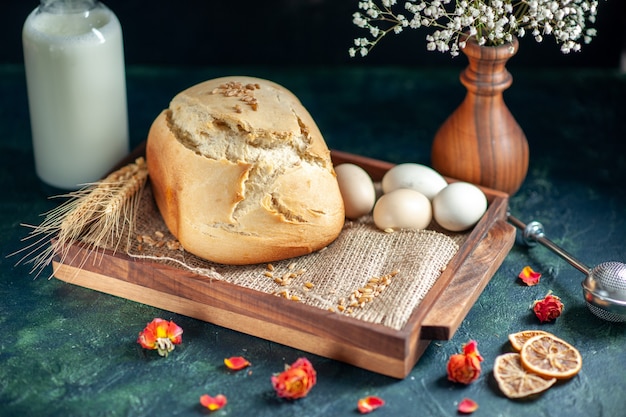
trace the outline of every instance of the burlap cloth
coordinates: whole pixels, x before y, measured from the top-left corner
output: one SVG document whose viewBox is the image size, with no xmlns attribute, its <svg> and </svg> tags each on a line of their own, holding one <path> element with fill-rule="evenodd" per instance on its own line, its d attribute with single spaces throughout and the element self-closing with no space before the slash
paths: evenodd
<svg viewBox="0 0 626 417">
<path fill-rule="evenodd" d="M 133 234 L 128 252 L 130 256 L 149 259 L 211 278 L 220 280 L 261 292 L 287 298 L 293 301 L 351 316 L 364 321 L 381 324 L 398 330 L 405 325 L 411 314 L 431 288 L 465 239 L 467 234 L 450 234 L 435 230 L 436 226 L 420 231 L 403 230 L 391 233 L 383 232 L 375 227 L 371 217 L 355 221 L 346 221 L 343 231 L 335 242 L 318 252 L 292 259 L 262 265 L 232 266 L 217 264 L 199 258 L 181 248 L 174 236 L 170 234 L 157 208 L 148 182 L 142 193 Z"/>
</svg>

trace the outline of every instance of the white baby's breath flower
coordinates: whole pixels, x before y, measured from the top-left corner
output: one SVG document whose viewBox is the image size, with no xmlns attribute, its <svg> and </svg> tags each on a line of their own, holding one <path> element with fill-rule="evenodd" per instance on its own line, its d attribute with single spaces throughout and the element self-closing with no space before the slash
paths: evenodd
<svg viewBox="0 0 626 417">
<path fill-rule="evenodd" d="M 481 45 L 495 46 L 510 43 L 515 35 L 522 39 L 529 31 L 537 42 L 542 42 L 544 36 L 552 36 L 561 47 L 563 54 L 581 50 L 580 40 L 588 44 L 596 34 L 596 29 L 585 27 L 590 23 L 594 23 L 597 13 L 598 0 L 408 0 L 398 3 L 398 0 L 364 0 L 358 2 L 359 12 L 354 13 L 352 17 L 353 24 L 368 31 L 372 39 L 361 38 L 349 52 L 350 56 L 365 55 L 388 33 L 400 34 L 405 28 L 414 29 L 425 27 L 433 28 L 434 32 L 426 36 L 426 49 L 432 51 L 449 52 L 453 57 L 459 54 L 459 44 L 468 34 Z M 409 13 L 410 19 L 395 11 L 396 7 L 401 8 Z"/>
</svg>

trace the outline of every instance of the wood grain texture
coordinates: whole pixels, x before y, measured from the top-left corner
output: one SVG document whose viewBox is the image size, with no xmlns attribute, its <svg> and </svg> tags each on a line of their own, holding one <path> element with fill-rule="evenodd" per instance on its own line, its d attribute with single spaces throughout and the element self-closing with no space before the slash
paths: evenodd
<svg viewBox="0 0 626 417">
<path fill-rule="evenodd" d="M 436 133 L 431 150 L 431 166 L 444 175 L 506 192 L 511 195 L 517 191 L 526 177 L 529 161 L 529 151 L 526 136 L 504 102 L 503 93 L 512 83 L 512 77 L 505 67 L 506 62 L 517 52 L 518 41 L 515 37 L 513 43 L 495 47 L 482 47 L 469 40 L 463 50 L 470 64 L 461 74 L 460 80 L 467 90 L 466 97 L 459 107 L 449 116 Z"/>
<path fill-rule="evenodd" d="M 482 244 L 478 245 L 472 254 L 472 262 L 465 262 L 444 292 L 439 297 L 436 304 L 428 313 L 422 322 L 421 337 L 425 339 L 447 340 L 452 337 L 467 314 L 478 298 L 489 281 L 489 277 L 493 276 L 510 250 L 514 242 L 510 237 L 516 235 L 511 225 L 499 219 L 489 231 Z M 481 273 L 485 276 L 477 279 Z M 506 242 L 500 245 L 496 242 Z M 489 242 L 495 242 L 491 246 Z"/>
<path fill-rule="evenodd" d="M 515 229 L 505 222 L 508 199 L 507 195 L 496 191 L 484 189 L 490 203 L 488 211 L 471 233 L 432 288 L 401 331 L 367 322 L 228 283 L 196 275 L 184 270 L 146 260 L 133 259 L 126 255 L 106 251 L 94 261 L 81 262 L 87 251 L 79 245 L 74 245 L 64 263 L 54 261 L 54 275 L 57 279 L 199 319 L 241 332 L 351 364 L 368 370 L 397 378 L 403 378 L 409 373 L 432 339 L 451 337 L 513 244 Z M 374 178 L 379 179 L 393 164 L 333 151 L 333 162 L 354 162 L 365 168 Z"/>
</svg>

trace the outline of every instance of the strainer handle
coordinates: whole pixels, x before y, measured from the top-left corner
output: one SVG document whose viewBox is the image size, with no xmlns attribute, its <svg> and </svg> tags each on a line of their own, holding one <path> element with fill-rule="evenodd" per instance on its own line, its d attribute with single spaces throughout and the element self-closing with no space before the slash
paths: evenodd
<svg viewBox="0 0 626 417">
<path fill-rule="evenodd" d="M 541 223 L 534 221 L 528 224 L 526 224 L 509 213 L 507 213 L 509 222 L 521 230 L 522 230 L 525 243 L 530 246 L 533 246 L 534 242 L 538 242 L 561 257 L 577 269 L 586 275 L 590 275 L 591 269 L 566 251 L 557 245 L 545 236 L 543 226 Z"/>
</svg>

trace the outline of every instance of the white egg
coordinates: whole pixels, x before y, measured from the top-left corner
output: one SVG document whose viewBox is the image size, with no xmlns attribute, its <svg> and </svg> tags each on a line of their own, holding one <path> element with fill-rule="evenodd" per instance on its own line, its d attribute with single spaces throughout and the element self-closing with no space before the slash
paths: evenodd
<svg viewBox="0 0 626 417">
<path fill-rule="evenodd" d="M 368 173 L 362 168 L 354 164 L 348 163 L 336 165 L 335 170 L 340 191 L 344 203 L 346 219 L 355 219 L 368 214 L 372 211 L 376 200 L 376 193 L 373 181 Z"/>
<path fill-rule="evenodd" d="M 397 189 L 381 196 L 375 204 L 373 212 L 373 217 L 375 225 L 381 230 L 414 229 L 423 229 L 429 226 L 432 219 L 432 208 L 430 200 L 421 193 L 410 189 Z"/>
<path fill-rule="evenodd" d="M 465 182 L 456 182 L 449 185 L 440 191 L 435 197 L 432 202 L 433 208 L 433 216 L 436 222 L 442 227 L 448 230 L 456 232 L 466 230 L 475 225 L 481 218 L 487 209 L 487 200 L 485 194 L 475 185 Z"/>
<path fill-rule="evenodd" d="M 394 166 L 384 176 L 382 180 L 382 189 L 385 194 L 397 189 L 404 188 L 412 189 L 421 193 L 426 196 L 431 201 L 439 191 L 447 186 L 446 180 L 436 170 L 424 165 L 413 163 L 405 163 Z"/>
</svg>

